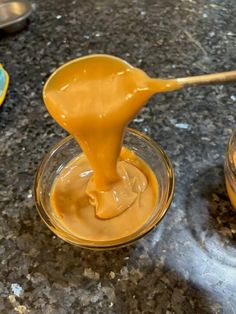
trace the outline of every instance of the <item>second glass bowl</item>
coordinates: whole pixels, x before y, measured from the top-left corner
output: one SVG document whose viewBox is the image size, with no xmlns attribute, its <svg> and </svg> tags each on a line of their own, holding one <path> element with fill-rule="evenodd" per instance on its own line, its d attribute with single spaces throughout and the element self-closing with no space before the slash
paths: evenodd
<svg viewBox="0 0 236 314">
<path fill-rule="evenodd" d="M 231 202 L 232 206 L 236 209 L 236 130 L 234 130 L 232 134 L 228 143 L 227 149 L 224 166 L 225 180 L 227 192 Z"/>
<path fill-rule="evenodd" d="M 68 232 L 63 226 L 55 214 L 53 209 L 50 204 L 50 193 L 52 185 L 56 177 L 66 165 L 71 160 L 82 152 L 81 148 L 72 136 L 68 136 L 52 148 L 42 161 L 36 174 L 34 185 L 34 194 L 36 206 L 41 217 L 48 227 L 57 235 L 64 240 L 70 243 L 84 248 L 95 249 L 111 249 L 128 245 L 146 234 L 158 224 L 168 209 L 173 197 L 174 189 L 174 175 L 171 163 L 167 156 L 160 146 L 145 135 L 133 129 L 127 129 L 122 145 L 133 151 L 148 164 L 156 176 L 158 183 L 158 201 L 149 220 L 137 231 L 124 238 L 110 241 L 91 241 L 85 240 Z"/>
</svg>

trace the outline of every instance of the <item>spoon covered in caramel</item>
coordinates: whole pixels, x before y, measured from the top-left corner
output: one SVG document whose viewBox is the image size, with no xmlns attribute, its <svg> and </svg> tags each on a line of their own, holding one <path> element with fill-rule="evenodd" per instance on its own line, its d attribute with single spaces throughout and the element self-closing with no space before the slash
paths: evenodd
<svg viewBox="0 0 236 314">
<path fill-rule="evenodd" d="M 151 180 L 146 180 L 148 172 L 144 166 L 140 171 L 125 164 L 120 160 L 123 138 L 126 127 L 153 94 L 181 89 L 187 86 L 222 83 L 230 81 L 236 81 L 236 71 L 206 75 L 172 79 L 157 79 L 151 78 L 141 70 L 116 57 L 105 55 L 91 55 L 68 62 L 53 73 L 44 86 L 43 95 L 45 104 L 49 112 L 56 121 L 74 137 L 81 147 L 93 171 L 93 174 L 83 193 L 87 195 L 91 204 L 95 207 L 97 218 L 108 219 L 119 215 L 138 202 L 139 198 L 147 189 Z M 74 171 L 70 170 L 70 175 L 64 175 L 63 179 L 69 184 Z M 123 160 L 130 160 L 128 152 Z M 79 168 L 77 164 L 71 168 Z M 149 199 L 156 198 L 150 195 Z M 133 161 L 134 166 L 138 161 Z M 84 177 L 81 176 L 81 183 Z"/>
</svg>

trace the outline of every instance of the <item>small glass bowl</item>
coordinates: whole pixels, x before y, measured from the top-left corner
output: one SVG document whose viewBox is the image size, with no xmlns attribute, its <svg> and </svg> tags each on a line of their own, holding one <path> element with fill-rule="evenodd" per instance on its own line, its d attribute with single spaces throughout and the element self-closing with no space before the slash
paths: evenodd
<svg viewBox="0 0 236 314">
<path fill-rule="evenodd" d="M 228 143 L 227 150 L 225 158 L 224 167 L 225 180 L 227 192 L 230 199 L 231 203 L 235 210 L 236 210 L 236 130 L 234 130 L 232 134 Z"/>
<path fill-rule="evenodd" d="M 153 210 L 153 213 L 146 223 L 137 231 L 123 238 L 110 241 L 89 241 L 69 233 L 60 222 L 54 212 L 50 204 L 50 191 L 55 178 L 71 159 L 79 155 L 82 151 L 79 145 L 71 135 L 67 137 L 54 146 L 42 161 L 37 171 L 34 184 L 34 197 L 38 212 L 45 223 L 54 233 L 64 240 L 72 244 L 82 247 L 96 250 L 103 249 L 112 249 L 125 246 L 140 238 L 152 230 L 160 221 L 167 211 L 172 200 L 174 191 L 174 182 L 175 184 L 173 169 L 170 161 L 165 153 L 160 146 L 145 135 L 133 129 L 127 129 L 126 133 L 124 137 L 123 145 L 134 152 L 148 164 L 156 176 L 158 183 L 158 200 L 156 206 Z"/>
</svg>

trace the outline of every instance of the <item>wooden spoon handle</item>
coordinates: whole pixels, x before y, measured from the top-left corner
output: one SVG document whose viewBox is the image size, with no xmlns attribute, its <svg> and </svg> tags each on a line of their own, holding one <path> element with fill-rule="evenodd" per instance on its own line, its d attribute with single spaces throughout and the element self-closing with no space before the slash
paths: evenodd
<svg viewBox="0 0 236 314">
<path fill-rule="evenodd" d="M 180 78 L 178 78 L 176 79 L 178 83 L 179 83 L 184 87 L 195 85 L 217 84 L 219 84 L 229 82 L 236 82 L 236 69 L 235 71 L 231 71 L 227 72 L 217 73 L 205 75 L 195 76 Z"/>
</svg>

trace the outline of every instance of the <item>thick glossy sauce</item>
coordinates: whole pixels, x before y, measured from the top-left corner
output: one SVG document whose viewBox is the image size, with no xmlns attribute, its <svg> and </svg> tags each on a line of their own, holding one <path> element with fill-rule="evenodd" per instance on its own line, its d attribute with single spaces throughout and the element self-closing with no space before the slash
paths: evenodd
<svg viewBox="0 0 236 314">
<path fill-rule="evenodd" d="M 133 154 L 133 158 L 128 162 L 124 156 L 131 153 L 127 151 L 121 155 L 122 140 L 126 126 L 154 93 L 182 88 L 176 80 L 153 80 L 142 71 L 132 67 L 118 59 L 101 55 L 78 59 L 68 64 L 55 73 L 47 83 L 44 90 L 44 101 L 50 113 L 59 124 L 75 137 L 87 158 L 81 156 L 71 162 L 61 173 L 56 180 L 51 195 L 52 204 L 68 228 L 82 236 L 82 225 L 86 225 L 87 238 L 101 240 L 111 237 L 121 237 L 133 232 L 144 223 L 154 208 L 157 198 L 157 184 L 149 167 L 145 165 L 140 168 L 133 165 L 134 163 L 141 165 L 137 156 Z M 81 178 L 81 174 L 87 171 L 86 169 L 92 169 L 93 173 Z M 69 204 L 65 201 L 67 193 L 73 201 Z M 135 185 L 139 185 L 142 189 L 138 193 Z M 112 230 L 120 230 L 119 235 L 116 231 Z M 86 204 L 81 203 L 82 198 Z M 67 184 L 70 177 L 71 183 Z M 81 217 L 81 209 L 84 214 Z M 106 223 L 101 219 L 107 219 Z M 71 210 L 73 206 L 73 216 Z M 98 226 L 99 231 L 94 226 Z"/>
<path fill-rule="evenodd" d="M 93 172 L 86 156 L 83 154 L 72 160 L 61 172 L 54 184 L 51 193 L 51 203 L 64 228 L 74 235 L 79 235 L 80 238 L 92 241 L 112 241 L 127 236 L 141 228 L 151 215 L 155 206 L 158 195 L 157 194 L 158 189 L 156 179 L 150 168 L 132 152 L 123 148 L 118 163 L 118 173 L 125 178 L 126 189 L 121 190 L 122 195 L 118 196 L 118 200 L 113 197 L 112 190 L 104 192 L 109 194 L 102 198 L 100 193 L 97 197 L 95 189 L 90 187 L 90 184 Z M 110 219 L 100 219 L 96 216 L 93 203 L 90 197 L 101 206 L 97 206 L 97 213 L 104 218 L 107 214 L 111 214 L 116 217 Z M 124 206 L 122 199 L 128 198 L 131 205 L 127 208 L 119 208 Z"/>
</svg>

